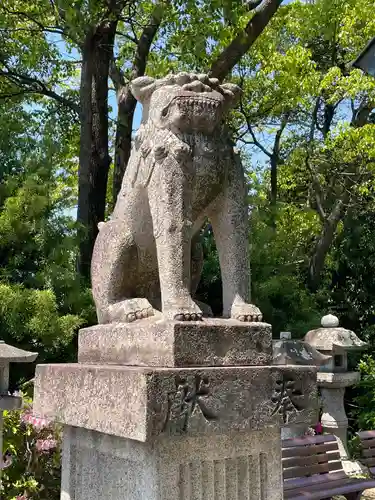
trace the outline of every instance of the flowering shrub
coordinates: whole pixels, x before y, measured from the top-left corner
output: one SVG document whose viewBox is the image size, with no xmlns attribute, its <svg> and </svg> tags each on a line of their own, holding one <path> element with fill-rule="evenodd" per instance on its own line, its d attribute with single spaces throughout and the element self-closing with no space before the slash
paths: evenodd
<svg viewBox="0 0 375 500">
<path fill-rule="evenodd" d="M 0 498 L 6 500 L 59 500 L 60 496 L 60 428 L 44 419 L 35 418 L 32 414 L 31 400 L 24 398 L 23 410 L 4 412 L 4 442 L 3 456 L 0 460 L 2 467 L 2 483 L 0 487 Z"/>
</svg>

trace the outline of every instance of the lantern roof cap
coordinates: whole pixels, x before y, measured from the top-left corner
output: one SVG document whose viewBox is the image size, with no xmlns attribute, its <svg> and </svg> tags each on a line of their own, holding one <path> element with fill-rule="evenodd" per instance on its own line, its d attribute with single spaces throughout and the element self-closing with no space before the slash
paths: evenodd
<svg viewBox="0 0 375 500">
<path fill-rule="evenodd" d="M 38 355 L 38 353 L 28 351 L 17 348 L 6 343 L 2 340 L 0 340 L 0 364 L 7 363 L 21 363 L 34 362 Z"/>
</svg>

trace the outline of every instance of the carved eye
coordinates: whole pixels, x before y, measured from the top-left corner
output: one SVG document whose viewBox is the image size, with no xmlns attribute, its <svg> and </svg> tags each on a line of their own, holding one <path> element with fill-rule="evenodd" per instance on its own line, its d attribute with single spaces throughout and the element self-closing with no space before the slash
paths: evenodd
<svg viewBox="0 0 375 500">
<path fill-rule="evenodd" d="M 168 107 L 167 107 L 163 109 L 161 115 L 162 117 L 166 117 L 168 113 Z"/>
</svg>

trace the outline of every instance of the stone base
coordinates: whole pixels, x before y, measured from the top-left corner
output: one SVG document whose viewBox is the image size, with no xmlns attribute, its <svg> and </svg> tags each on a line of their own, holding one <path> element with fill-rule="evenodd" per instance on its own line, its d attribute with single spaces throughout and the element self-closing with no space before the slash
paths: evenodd
<svg viewBox="0 0 375 500">
<path fill-rule="evenodd" d="M 342 463 L 344 471 L 349 475 L 357 476 L 360 475 L 367 475 L 368 473 L 368 469 L 360 464 L 359 462 L 352 460 L 342 460 Z"/>
<path fill-rule="evenodd" d="M 128 324 L 123 323 L 98 325 L 80 330 L 79 335 L 79 348 L 78 361 L 82 363 L 127 365 L 136 366 L 160 366 L 167 367 L 257 365 L 268 365 L 272 363 L 272 337 L 271 326 L 265 323 L 244 323 L 239 321 L 227 319 L 207 319 L 197 322 L 167 322 L 153 318 Z"/>
<path fill-rule="evenodd" d="M 39 416 L 49 418 L 67 425 L 84 428 L 131 439 L 146 441 L 159 435 L 187 435 L 220 434 L 235 431 L 247 431 L 288 424 L 315 422 L 317 417 L 316 390 L 316 367 L 302 366 L 285 367 L 278 366 L 195 368 L 156 368 L 71 364 L 37 365 L 35 379 L 34 402 L 34 413 Z"/>
<path fill-rule="evenodd" d="M 160 438 L 151 443 L 143 443 L 67 426 L 64 430 L 62 468 L 63 472 L 61 500 L 204 500 L 282 500 L 282 482 L 280 430 L 276 428 L 246 433 L 233 433 L 217 436 L 195 438 L 191 437 Z"/>
</svg>

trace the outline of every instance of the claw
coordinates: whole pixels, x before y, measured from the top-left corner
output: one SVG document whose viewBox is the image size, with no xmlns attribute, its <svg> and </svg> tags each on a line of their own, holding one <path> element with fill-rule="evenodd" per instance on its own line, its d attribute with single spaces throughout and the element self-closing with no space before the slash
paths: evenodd
<svg viewBox="0 0 375 500">
<path fill-rule="evenodd" d="M 128 314 L 127 317 L 128 321 L 131 322 L 135 321 L 137 318 L 136 319 L 136 314 L 132 312 Z"/>
<path fill-rule="evenodd" d="M 185 315 L 183 314 L 177 314 L 174 316 L 174 320 L 179 321 L 185 321 Z"/>
</svg>

